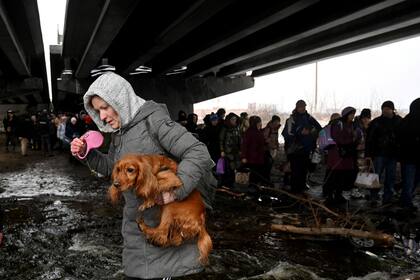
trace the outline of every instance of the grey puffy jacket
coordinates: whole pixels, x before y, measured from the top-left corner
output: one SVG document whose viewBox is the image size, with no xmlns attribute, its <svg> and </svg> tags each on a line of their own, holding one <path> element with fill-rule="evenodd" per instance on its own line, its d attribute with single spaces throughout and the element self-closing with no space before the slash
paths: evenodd
<svg viewBox="0 0 420 280">
<path fill-rule="evenodd" d="M 98 78 L 91 86 L 84 97 L 85 108 L 102 131 L 112 132 L 112 139 L 108 154 L 104 154 L 96 150 L 91 151 L 86 159 L 92 169 L 106 176 L 110 176 L 114 163 L 124 155 L 129 153 L 152 154 L 166 154 L 179 162 L 178 174 L 184 186 L 175 192 L 177 199 L 182 200 L 195 188 L 199 190 L 205 200 L 206 206 L 211 207 L 210 203 L 213 197 L 216 183 L 211 171 L 214 164 L 210 157 L 205 145 L 199 141 L 183 127 L 171 120 L 165 105 L 143 100 L 136 95 L 128 82 L 114 73 L 107 73 Z M 200 272 L 202 268 L 198 261 L 198 249 L 195 241 L 187 242 L 178 247 L 161 248 L 153 246 L 146 241 L 143 234 L 139 231 L 136 220 L 139 215 L 138 208 L 142 201 L 130 191 L 123 193 L 125 200 L 122 228 L 122 233 L 124 241 L 123 252 L 123 260 L 124 274 L 130 277 L 152 278 L 175 277 Z M 98 95 L 108 103 L 119 113 L 122 123 L 121 129 L 114 131 L 108 125 L 100 121 L 98 114 L 90 105 L 90 100 L 93 95 Z M 157 226 L 159 222 L 159 206 L 155 206 L 142 213 L 146 223 L 152 226 Z"/>
</svg>

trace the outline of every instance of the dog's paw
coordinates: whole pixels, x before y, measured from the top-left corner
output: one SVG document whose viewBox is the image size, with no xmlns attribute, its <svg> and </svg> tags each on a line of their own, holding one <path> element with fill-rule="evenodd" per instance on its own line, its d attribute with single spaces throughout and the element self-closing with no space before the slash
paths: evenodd
<svg viewBox="0 0 420 280">
<path fill-rule="evenodd" d="M 136 222 L 137 222 L 139 230 L 142 232 L 144 232 L 144 225 L 145 227 L 144 219 L 142 218 L 138 218 Z"/>
<path fill-rule="evenodd" d="M 154 206 L 156 204 L 154 200 L 147 200 L 143 202 L 143 204 L 138 207 L 138 209 L 139 211 L 143 211 Z"/>
<path fill-rule="evenodd" d="M 150 239 L 150 243 L 154 245 L 154 246 L 161 247 L 167 247 L 171 244 L 168 243 L 168 238 L 166 236 L 160 235 L 158 235 L 151 238 Z"/>
<path fill-rule="evenodd" d="M 165 191 L 170 190 L 173 188 L 177 188 L 182 186 L 183 184 L 182 182 L 176 174 L 170 170 L 164 170 L 166 171 L 159 172 L 156 177 L 157 177 L 159 188 L 160 186 L 161 191 Z"/>
</svg>

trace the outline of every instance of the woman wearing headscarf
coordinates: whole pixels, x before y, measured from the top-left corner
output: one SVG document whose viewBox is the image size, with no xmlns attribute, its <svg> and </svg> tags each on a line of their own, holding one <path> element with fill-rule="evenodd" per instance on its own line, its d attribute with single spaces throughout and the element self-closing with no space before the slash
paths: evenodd
<svg viewBox="0 0 420 280">
<path fill-rule="evenodd" d="M 240 148 L 241 140 L 238 121 L 238 116 L 233 113 L 229 113 L 224 121 L 224 125 L 221 129 L 219 137 L 220 145 L 221 157 L 225 159 L 225 164 L 226 168 L 225 172 L 222 177 L 222 185 L 227 187 L 232 188 L 235 180 L 235 171 L 240 165 Z"/>
<path fill-rule="evenodd" d="M 357 155 L 357 146 L 360 142 L 360 135 L 355 128 L 353 121 L 356 113 L 356 109 L 352 107 L 345 107 L 341 113 L 341 118 L 332 122 L 331 127 L 331 135 L 336 144 L 330 147 L 327 158 L 327 167 L 330 171 L 325 184 L 325 190 L 328 203 L 342 203 L 348 201 L 343 197 L 342 192 L 345 188 L 352 187 L 356 178 L 357 172 L 357 167 L 356 163 Z"/>
<path fill-rule="evenodd" d="M 243 139 L 241 146 L 241 155 L 242 161 L 250 170 L 250 175 L 249 182 L 256 184 L 260 182 L 267 183 L 271 183 L 261 174 L 264 174 L 264 153 L 265 149 L 264 145 L 265 141 L 264 136 L 262 129 L 262 121 L 260 117 L 256 116 L 251 116 L 249 119 L 249 127 L 245 133 Z"/>
</svg>

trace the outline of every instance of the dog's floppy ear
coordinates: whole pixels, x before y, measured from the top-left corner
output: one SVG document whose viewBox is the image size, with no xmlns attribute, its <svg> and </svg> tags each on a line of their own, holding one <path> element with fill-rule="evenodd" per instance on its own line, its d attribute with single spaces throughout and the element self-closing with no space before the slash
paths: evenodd
<svg viewBox="0 0 420 280">
<path fill-rule="evenodd" d="M 111 183 L 112 183 L 111 187 L 109 187 L 108 192 L 108 196 L 112 203 L 112 204 L 116 205 L 118 201 L 119 201 L 121 197 L 121 193 L 119 189 L 113 185 L 114 184 L 114 180 L 116 176 L 119 160 L 114 166 L 111 178 Z"/>
<path fill-rule="evenodd" d="M 143 159 L 137 159 L 139 160 L 135 163 L 138 165 L 137 172 L 138 172 L 136 182 L 136 194 L 141 197 L 146 198 L 148 198 L 156 192 L 158 187 L 158 183 L 157 179 L 153 173 L 152 171 L 152 167 L 149 162 Z"/>
<path fill-rule="evenodd" d="M 121 193 L 113 184 L 108 190 L 108 196 L 111 201 L 113 205 L 116 205 L 120 199 L 121 197 Z"/>
</svg>

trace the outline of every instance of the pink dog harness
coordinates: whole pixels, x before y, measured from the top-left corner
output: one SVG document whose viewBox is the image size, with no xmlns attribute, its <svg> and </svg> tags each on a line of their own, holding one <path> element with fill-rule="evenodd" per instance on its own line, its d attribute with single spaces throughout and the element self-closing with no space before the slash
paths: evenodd
<svg viewBox="0 0 420 280">
<path fill-rule="evenodd" d="M 86 142 L 86 151 L 84 155 L 77 154 L 77 157 L 80 159 L 84 159 L 88 154 L 91 149 L 95 149 L 101 146 L 103 142 L 103 138 L 104 139 L 101 133 L 97 131 L 89 130 L 91 131 L 87 131 L 83 136 L 82 134 L 81 139 Z"/>
</svg>

